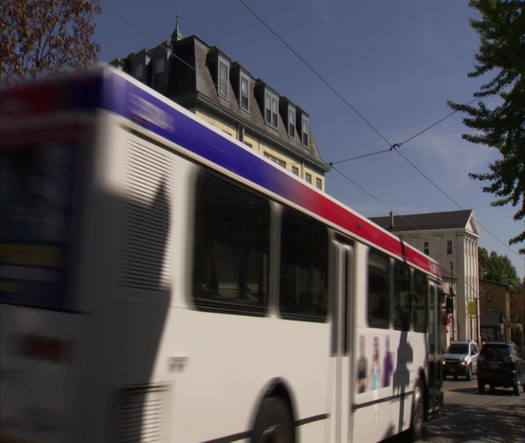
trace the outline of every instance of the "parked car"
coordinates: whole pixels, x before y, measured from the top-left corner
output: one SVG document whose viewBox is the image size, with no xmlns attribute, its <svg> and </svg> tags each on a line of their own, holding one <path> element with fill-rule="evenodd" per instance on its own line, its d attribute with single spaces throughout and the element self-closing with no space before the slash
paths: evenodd
<svg viewBox="0 0 525 443">
<path fill-rule="evenodd" d="M 454 376 L 454 380 L 459 376 L 465 376 L 467 380 L 471 380 L 473 375 L 477 369 L 477 365 L 479 350 L 476 343 L 472 341 L 459 341 L 451 343 L 442 358 L 442 373 L 444 380 L 449 375 Z"/>
<path fill-rule="evenodd" d="M 513 387 L 515 395 L 520 395 L 521 388 L 525 389 L 525 361 L 513 342 L 497 341 L 491 341 L 483 344 L 478 361 L 478 369 L 477 373 L 478 381 L 478 389 L 479 393 L 483 393 L 486 385 L 490 386 L 491 391 L 494 391 L 495 387 Z"/>
</svg>

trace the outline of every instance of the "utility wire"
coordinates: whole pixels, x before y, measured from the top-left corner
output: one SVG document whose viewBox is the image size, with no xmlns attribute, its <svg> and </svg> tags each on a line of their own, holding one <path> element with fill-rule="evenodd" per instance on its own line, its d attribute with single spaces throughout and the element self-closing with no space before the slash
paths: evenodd
<svg viewBox="0 0 525 443">
<path fill-rule="evenodd" d="M 393 145 L 388 149 L 381 150 L 348 158 L 328 163 L 330 166 L 351 161 L 365 158 L 381 154 L 393 151 L 401 147 L 405 144 L 410 142 L 421 135 L 427 132 L 444 121 L 456 114 L 459 110 L 454 110 L 441 118 L 413 135 L 405 140 L 401 142 L 397 143 Z M 478 99 L 478 97 L 475 97 L 466 104 L 469 105 Z"/>
<path fill-rule="evenodd" d="M 397 153 L 413 168 L 424 178 L 436 188 L 437 190 L 457 207 L 462 210 L 465 209 L 455 200 L 445 191 L 436 183 L 431 179 L 406 156 L 401 152 L 396 150 Z"/>
<path fill-rule="evenodd" d="M 461 210 L 465 209 L 445 191 L 438 185 L 419 168 L 407 157 L 399 151 L 395 151 L 411 166 L 424 178 L 430 183 L 443 195 L 457 207 Z M 488 233 L 499 243 L 517 256 L 521 258 L 521 255 L 510 247 L 510 246 L 502 241 L 493 233 L 486 227 L 477 220 L 478 225 L 482 228 Z"/>
<path fill-rule="evenodd" d="M 386 204 L 371 194 L 360 185 L 341 173 L 334 165 L 343 162 L 372 156 L 391 151 L 395 151 L 401 156 L 442 194 L 459 208 L 465 210 L 454 199 L 425 174 L 411 161 L 398 150 L 401 146 L 413 140 L 452 116 L 458 111 L 454 110 L 443 117 L 402 142 L 393 144 L 339 92 L 289 44 L 262 18 L 243 0 L 239 0 L 242 5 L 255 17 L 280 41 L 327 87 L 340 99 L 388 145 L 389 149 L 366 154 L 335 162 L 330 162 L 329 165 L 340 174 L 353 183 L 373 198 L 385 206 Z M 496 237 L 496 236 L 485 227 L 483 228 L 500 243 L 515 254 L 521 257 L 518 253 Z M 470 104 L 479 98 L 475 97 L 466 104 Z"/>
<path fill-rule="evenodd" d="M 415 134 L 407 139 L 399 143 L 398 144 L 399 147 L 409 142 L 423 134 L 436 126 L 451 117 L 458 112 L 458 110 L 454 110 L 449 113 L 440 119 L 431 124 Z M 475 101 L 478 100 L 478 97 L 475 97 L 466 104 L 469 105 Z"/>
<path fill-rule="evenodd" d="M 391 147 L 392 143 L 362 114 L 338 91 L 303 57 L 289 44 L 262 18 L 243 0 L 239 0 L 242 5 L 256 18 L 279 40 L 315 75 L 323 84 L 327 87 L 345 104 L 371 129 L 386 143 Z"/>
<path fill-rule="evenodd" d="M 351 183 L 362 191 L 385 207 L 392 212 L 392 208 L 386 203 L 382 200 L 373 194 L 354 180 L 352 179 L 334 166 L 331 168 L 335 171 L 345 179 Z"/>
<path fill-rule="evenodd" d="M 126 23 L 130 26 L 137 32 L 141 34 L 151 41 L 155 44 L 159 43 L 152 37 L 137 26 L 120 14 L 114 9 L 107 4 L 107 0 L 103 0 L 104 7 L 121 20 Z M 216 82 L 211 78 L 207 77 L 199 71 L 195 69 L 195 67 L 190 64 L 185 60 L 178 56 L 174 53 L 172 53 L 172 56 L 181 62 L 186 66 L 195 72 L 196 74 L 201 76 L 204 80 L 213 82 L 214 86 L 218 86 Z"/>
<path fill-rule="evenodd" d="M 390 211 L 395 212 L 389 205 L 379 198 L 362 186 L 359 183 L 352 179 L 334 166 L 331 168 L 344 178 L 372 198 L 378 202 Z M 417 225 L 411 220 L 399 214 L 398 217 L 404 220 L 411 225 L 416 229 L 419 229 Z"/>
<path fill-rule="evenodd" d="M 458 208 L 463 209 L 460 205 L 434 182 L 428 177 L 413 163 L 396 148 L 398 148 L 431 129 L 443 121 L 454 115 L 457 111 L 453 111 L 409 138 L 400 143 L 393 144 L 378 130 L 373 126 L 371 122 L 367 119 L 318 72 L 253 10 L 248 6 L 244 0 L 239 0 L 269 31 L 273 34 L 312 72 L 333 92 L 381 138 L 389 145 L 389 149 L 366 154 L 351 158 L 329 163 L 335 171 L 375 200 L 390 210 L 393 210 L 386 203 L 371 193 L 362 186 L 338 170 L 334 165 L 340 163 L 360 158 L 369 157 L 394 150 L 400 155 L 428 181 L 446 197 L 455 204 Z M 155 44 L 157 43 L 153 38 L 120 14 L 104 1 L 104 5 L 110 12 L 133 28 L 136 32 L 140 33 Z M 521 256 L 502 241 L 487 228 L 478 222 L 478 224 L 496 240 L 516 255 Z M 203 75 L 192 66 L 184 60 L 175 54 L 172 55 L 199 75 Z M 405 218 L 404 219 L 417 228 L 412 221 Z M 474 98 L 466 104 L 470 104 L 478 98 Z"/>
<path fill-rule="evenodd" d="M 393 145 L 388 149 L 386 149 L 369 153 L 356 156 L 332 162 L 327 163 L 332 167 L 333 167 L 333 165 L 342 163 L 354 160 L 361 159 L 373 156 L 384 153 L 389 152 L 400 146 L 398 145 Z"/>
<path fill-rule="evenodd" d="M 141 34 L 151 41 L 155 44 L 157 44 L 157 43 L 152 37 L 137 26 L 135 25 L 116 11 L 116 10 L 109 6 L 108 2 L 105 0 L 102 1 L 104 7 L 121 20 L 126 23 L 130 26 L 137 32 Z"/>
<path fill-rule="evenodd" d="M 345 104 L 366 124 L 389 146 L 389 149 L 374 152 L 329 163 L 331 165 L 359 159 L 388 152 L 398 148 L 423 134 L 452 116 L 458 111 L 456 110 L 452 111 L 440 119 L 426 127 L 402 142 L 396 143 L 390 142 L 386 136 L 382 133 L 358 110 L 337 90 L 329 83 L 327 79 L 302 56 L 275 30 L 243 0 L 239 0 L 242 5 L 259 21 L 309 69 L 323 84 L 327 87 Z M 476 97 L 467 103 L 467 105 L 478 99 Z"/>
</svg>

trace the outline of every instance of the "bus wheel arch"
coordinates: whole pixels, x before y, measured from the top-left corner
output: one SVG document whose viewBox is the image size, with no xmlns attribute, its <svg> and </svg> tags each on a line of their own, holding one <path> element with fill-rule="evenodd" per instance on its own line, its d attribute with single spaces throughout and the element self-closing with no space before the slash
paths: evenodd
<svg viewBox="0 0 525 443">
<path fill-rule="evenodd" d="M 250 442 L 257 443 L 264 441 L 273 441 L 263 434 L 267 432 L 277 432 L 283 435 L 289 435 L 289 439 L 283 440 L 292 443 L 298 442 L 296 432 L 296 408 L 292 390 L 289 384 L 284 380 L 280 378 L 274 378 L 267 383 L 263 389 L 252 413 L 251 425 L 252 433 Z"/>
<path fill-rule="evenodd" d="M 418 378 L 416 381 L 416 386 L 419 384 L 423 401 L 424 411 L 424 419 L 426 420 L 428 419 L 427 415 L 428 407 L 428 388 L 426 376 L 425 372 L 423 368 L 420 368 L 419 371 Z"/>
<path fill-rule="evenodd" d="M 414 387 L 412 400 L 411 417 L 409 435 L 410 433 L 410 441 L 414 441 L 421 437 L 423 433 L 423 426 L 426 419 L 427 401 L 428 401 L 426 393 L 427 392 L 426 385 L 426 378 L 424 370 L 420 368 Z"/>
<path fill-rule="evenodd" d="M 415 385 L 414 390 L 412 402 L 411 417 L 409 433 L 409 441 L 415 441 L 421 437 L 423 433 L 423 425 L 425 413 L 424 402 L 424 394 L 423 381 L 419 377 Z"/>
</svg>

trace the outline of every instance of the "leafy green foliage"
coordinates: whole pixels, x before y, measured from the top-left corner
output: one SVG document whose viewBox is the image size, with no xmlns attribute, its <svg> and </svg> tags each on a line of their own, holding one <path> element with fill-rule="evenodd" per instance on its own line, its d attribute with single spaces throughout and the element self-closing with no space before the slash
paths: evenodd
<svg viewBox="0 0 525 443">
<path fill-rule="evenodd" d="M 22 78 L 33 78 L 44 73 L 50 73 L 67 69 L 84 67 L 96 62 L 99 46 L 92 41 L 94 30 L 93 14 L 100 12 L 99 0 L 0 0 L 0 54 L 1 62 L 0 79 L 3 84 Z"/>
<path fill-rule="evenodd" d="M 480 46 L 475 58 L 474 71 L 468 74 L 469 77 L 491 77 L 474 95 L 480 100 L 473 106 L 448 102 L 451 107 L 468 115 L 463 121 L 466 126 L 475 130 L 475 134 L 464 134 L 463 138 L 467 141 L 497 149 L 502 157 L 489 165 L 489 172 L 469 174 L 473 178 L 490 183 L 482 188 L 484 192 L 495 194 L 498 198 L 491 205 L 498 206 L 509 204 L 518 208 L 513 219 L 520 220 L 525 217 L 525 0 L 471 0 L 470 5 L 481 13 L 481 20 L 471 20 L 471 26 L 478 32 L 480 39 Z M 525 241 L 525 230 L 515 237 L 509 240 L 510 245 Z M 521 248 L 520 253 L 525 254 L 525 248 Z M 485 102 L 489 99 L 490 105 Z"/>
<path fill-rule="evenodd" d="M 491 281 L 508 285 L 515 288 L 519 287 L 520 283 L 516 270 L 507 256 L 502 256 L 493 251 L 489 254 L 487 250 L 483 248 L 479 248 L 478 253 L 479 272 L 480 278 Z"/>
</svg>

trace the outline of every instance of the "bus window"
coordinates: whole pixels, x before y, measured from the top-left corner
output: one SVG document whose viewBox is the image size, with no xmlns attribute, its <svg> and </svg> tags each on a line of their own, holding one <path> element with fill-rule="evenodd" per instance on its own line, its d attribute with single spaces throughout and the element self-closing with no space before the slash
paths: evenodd
<svg viewBox="0 0 525 443">
<path fill-rule="evenodd" d="M 409 266 L 396 260 L 394 268 L 393 308 L 393 321 L 395 329 L 407 331 L 410 327 L 411 300 L 410 283 L 410 270 Z"/>
<path fill-rule="evenodd" d="M 270 224 L 269 215 L 269 205 L 267 200 L 223 181 L 203 171 L 198 178 L 196 190 L 195 226 L 193 281 L 193 292 L 196 306 L 200 309 L 243 314 L 264 315 L 268 302 L 268 268 Z"/>
<path fill-rule="evenodd" d="M 427 277 L 421 271 L 415 271 L 414 274 L 413 308 L 413 312 L 412 325 L 415 332 L 427 332 L 428 304 L 428 284 Z"/>
<path fill-rule="evenodd" d="M 386 255 L 370 249 L 368 260 L 368 323 L 370 327 L 388 328 L 390 320 L 390 260 Z"/>
<path fill-rule="evenodd" d="M 432 284 L 430 287 L 429 319 L 429 333 L 428 337 L 429 347 L 429 351 L 431 354 L 437 352 L 438 348 L 438 338 L 439 338 L 437 322 L 438 318 L 438 309 L 439 305 L 437 303 L 436 287 Z"/>
<path fill-rule="evenodd" d="M 280 311 L 283 318 L 322 322 L 326 321 L 327 309 L 327 279 L 328 257 L 328 239 L 326 227 L 312 219 L 294 210 L 286 208 L 283 213 L 281 231 L 281 257 L 280 280 Z"/>
</svg>

